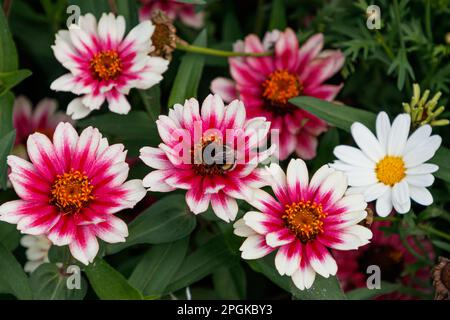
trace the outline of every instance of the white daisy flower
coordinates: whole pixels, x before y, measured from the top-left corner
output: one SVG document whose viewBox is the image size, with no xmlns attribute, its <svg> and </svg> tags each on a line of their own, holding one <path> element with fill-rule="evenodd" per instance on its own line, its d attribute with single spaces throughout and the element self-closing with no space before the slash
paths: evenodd
<svg viewBox="0 0 450 320">
<path fill-rule="evenodd" d="M 68 30 L 60 30 L 56 35 L 55 43 L 52 47 L 55 57 L 69 72 L 55 80 L 51 85 L 51 90 L 72 92 L 82 97 L 74 99 L 68 106 L 67 112 L 74 119 L 84 118 L 93 110 L 99 109 L 106 99 L 110 111 L 121 114 L 127 114 L 131 108 L 129 103 L 125 97 L 132 88 L 147 89 L 161 81 L 162 75 L 167 69 L 169 61 L 158 57 L 152 57 L 148 55 L 153 49 L 151 38 L 155 28 L 150 20 L 144 21 L 137 25 L 125 36 L 126 24 L 123 16 L 116 17 L 112 14 L 103 14 L 98 23 L 93 15 L 89 13 L 80 17 L 78 25 L 72 24 Z"/>
<path fill-rule="evenodd" d="M 437 165 L 424 163 L 432 158 L 440 146 L 442 141 L 441 137 L 437 135 L 431 135 L 433 129 L 428 124 L 420 127 L 409 136 L 411 120 L 409 114 L 399 114 L 391 125 L 389 118 L 385 112 L 380 112 L 376 120 L 376 137 L 367 127 L 357 122 L 352 125 L 351 132 L 354 139 L 359 148 L 343 145 L 337 146 L 334 150 L 334 154 L 338 159 L 331 165 L 336 169 L 344 171 L 348 178 L 348 182 L 351 187 L 347 193 L 363 193 L 367 202 L 376 200 L 376 211 L 379 216 L 385 217 L 389 215 L 393 208 L 399 213 L 406 213 L 410 211 L 411 199 L 420 204 L 426 206 L 432 204 L 433 198 L 431 194 L 426 188 L 432 185 L 434 181 L 433 173 L 440 169 Z"/>
<path fill-rule="evenodd" d="M 27 260 L 24 267 L 24 271 L 31 273 L 36 269 L 43 263 L 49 262 L 48 255 L 51 245 L 51 243 L 46 236 L 41 235 L 39 236 L 29 235 L 25 235 L 21 238 L 20 242 L 23 247 L 27 248 L 26 252 L 25 252 Z"/>
</svg>

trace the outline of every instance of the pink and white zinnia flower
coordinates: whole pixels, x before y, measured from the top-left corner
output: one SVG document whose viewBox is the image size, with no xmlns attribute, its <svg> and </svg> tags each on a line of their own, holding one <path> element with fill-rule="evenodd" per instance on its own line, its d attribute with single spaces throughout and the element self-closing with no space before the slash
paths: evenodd
<svg viewBox="0 0 450 320">
<path fill-rule="evenodd" d="M 340 50 L 323 50 L 323 34 L 317 34 L 308 39 L 301 47 L 295 34 L 289 27 L 283 32 L 276 30 L 265 35 L 262 43 L 256 35 L 248 35 L 244 40 L 235 44 L 235 51 L 257 53 L 270 51 L 274 48 L 274 56 L 261 57 L 229 58 L 230 70 L 233 81 L 225 78 L 216 78 L 211 85 L 212 92 L 220 94 L 226 102 L 238 98 L 244 102 L 249 117 L 263 116 L 271 122 L 272 128 L 280 130 L 280 159 L 284 160 L 293 152 L 303 159 L 311 159 L 315 157 L 318 142 L 316 137 L 328 129 L 325 122 L 289 103 L 289 99 L 301 95 L 315 97 L 326 100 L 333 100 L 343 85 L 332 85 L 323 83 L 337 73 L 343 65 L 344 57 Z"/>
<path fill-rule="evenodd" d="M 24 96 L 18 96 L 15 100 L 13 108 L 13 125 L 16 131 L 16 136 L 14 153 L 23 157 L 23 158 L 27 158 L 25 150 L 26 142 L 30 134 L 37 132 L 43 133 L 49 137 L 52 137 L 58 123 L 64 121 L 71 122 L 71 118 L 61 112 L 56 112 L 57 108 L 57 100 L 46 98 L 39 102 L 34 110 L 33 110 L 31 102 Z"/>
<path fill-rule="evenodd" d="M 156 10 L 162 11 L 167 17 L 173 21 L 179 19 L 186 25 L 190 27 L 198 29 L 202 27 L 204 23 L 204 12 L 196 12 L 195 7 L 193 4 L 178 2 L 174 0 L 141 0 L 142 6 L 139 11 L 139 17 L 140 21 L 148 20 Z"/>
<path fill-rule="evenodd" d="M 122 144 L 109 145 L 97 129 L 90 127 L 83 130 L 80 137 L 70 123 L 60 123 L 56 129 L 52 141 L 46 136 L 40 133 L 35 133 L 28 138 L 27 149 L 31 163 L 16 156 L 8 156 L 7 162 L 11 169 L 9 178 L 17 194 L 21 199 L 4 203 L 0 207 L 0 220 L 17 225 L 18 230 L 25 234 L 36 235 L 44 235 L 54 244 L 58 246 L 68 245 L 73 256 L 78 260 L 85 264 L 93 261 L 99 249 L 98 237 L 108 243 L 123 242 L 128 235 L 127 224 L 113 215 L 123 209 L 131 208 L 144 197 L 146 193 L 141 180 L 132 180 L 125 182 L 128 175 L 129 167 L 125 161 L 126 153 Z"/>
<path fill-rule="evenodd" d="M 238 210 L 236 199 L 251 200 L 256 189 L 266 184 L 261 169 L 257 168 L 258 164 L 264 161 L 272 153 L 273 147 L 261 152 L 253 151 L 266 140 L 270 125 L 264 118 L 246 119 L 245 107 L 238 99 L 226 106 L 218 95 L 209 95 L 204 101 L 200 113 L 198 101 L 194 98 L 185 101 L 184 105 L 177 104 L 169 111 L 169 116 L 161 115 L 157 121 L 158 132 L 163 142 L 158 148 L 146 147 L 142 148 L 140 158 L 149 166 L 157 170 L 150 172 L 143 180 L 144 185 L 150 191 L 167 192 L 177 189 L 187 189 L 186 202 L 192 212 L 196 215 L 207 210 L 210 202 L 214 213 L 225 221 L 235 220 Z"/>
<path fill-rule="evenodd" d="M 235 234 L 247 238 L 241 246 L 242 258 L 247 259 L 258 259 L 265 256 L 274 250 L 278 250 L 275 259 L 275 266 L 280 274 L 291 276 L 295 285 L 301 290 L 310 288 L 314 282 L 316 273 L 326 278 L 336 274 L 338 266 L 327 248 L 342 250 L 353 250 L 368 243 L 372 236 L 371 230 L 357 224 L 367 216 L 365 209 L 367 205 L 362 195 L 343 196 L 348 185 L 344 174 L 325 165 L 318 170 L 309 181 L 307 166 L 301 159 L 291 159 L 287 169 L 286 175 L 278 164 L 272 164 L 268 169 L 272 186 L 276 199 L 263 190 L 258 190 L 250 204 L 260 211 L 250 211 L 234 224 Z"/>
<path fill-rule="evenodd" d="M 83 96 L 73 100 L 68 106 L 67 113 L 75 119 L 84 118 L 93 110 L 99 109 L 106 98 L 110 110 L 115 113 L 126 114 L 131 110 L 130 105 L 125 97 L 132 88 L 147 89 L 161 81 L 162 77 L 168 66 L 168 61 L 158 57 L 152 57 L 148 55 L 153 50 L 151 38 L 155 28 L 149 20 L 142 22 L 131 30 L 125 38 L 125 20 L 123 16 L 115 16 L 111 13 L 102 15 L 97 25 L 96 18 L 91 14 L 87 14 L 79 18 L 78 24 L 72 24 L 68 30 L 62 30 L 57 33 L 55 43 L 52 48 L 56 58 L 70 72 L 55 80 L 51 85 L 51 89 L 58 91 L 68 91 Z"/>
</svg>

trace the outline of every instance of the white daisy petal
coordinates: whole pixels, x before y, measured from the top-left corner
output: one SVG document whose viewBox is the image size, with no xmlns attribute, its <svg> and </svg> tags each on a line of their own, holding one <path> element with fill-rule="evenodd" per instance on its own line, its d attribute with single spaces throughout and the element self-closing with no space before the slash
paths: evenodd
<svg viewBox="0 0 450 320">
<path fill-rule="evenodd" d="M 395 118 L 391 129 L 389 133 L 387 147 L 387 154 L 393 156 L 401 156 L 405 149 L 410 127 L 411 120 L 409 114 L 400 114 Z"/>
<path fill-rule="evenodd" d="M 434 182 L 434 176 L 431 174 L 424 174 L 422 175 L 408 175 L 406 176 L 406 180 L 410 185 L 418 187 L 427 187 L 431 186 Z"/>
<path fill-rule="evenodd" d="M 371 169 L 375 167 L 375 163 L 371 160 L 360 150 L 354 147 L 341 145 L 334 148 L 334 155 L 340 160 L 358 167 L 370 168 Z"/>
<path fill-rule="evenodd" d="M 372 160 L 376 162 L 380 160 L 385 156 L 385 152 L 379 142 L 370 130 L 366 127 L 360 123 L 356 122 L 351 127 L 351 132 L 354 139 L 359 148 Z"/>
<path fill-rule="evenodd" d="M 427 161 L 433 157 L 440 146 L 442 141 L 441 137 L 437 135 L 434 135 L 421 144 L 410 150 L 404 155 L 403 159 L 405 163 L 406 168 L 411 168 L 423 163 Z"/>
<path fill-rule="evenodd" d="M 390 132 L 391 126 L 389 118 L 386 112 L 380 112 L 377 117 L 376 122 L 376 127 L 377 137 L 380 144 L 385 154 L 386 152 L 387 154 L 387 145 L 388 137 Z"/>
<path fill-rule="evenodd" d="M 432 130 L 431 126 L 427 125 L 423 125 L 413 132 L 409 138 L 406 144 L 405 150 L 405 154 L 412 150 L 417 146 L 425 142 L 430 136 L 432 132 Z"/>
<path fill-rule="evenodd" d="M 424 174 L 433 173 L 439 170 L 439 166 L 432 164 L 425 163 L 415 167 L 409 168 L 406 170 L 406 174 L 409 175 L 420 175 Z"/>
<path fill-rule="evenodd" d="M 359 186 L 357 187 L 352 187 L 348 188 L 345 194 L 348 195 L 364 194 L 364 193 L 367 189 L 370 186 Z"/>
<path fill-rule="evenodd" d="M 391 212 L 393 208 L 392 197 L 392 191 L 390 187 L 386 192 L 377 199 L 376 204 L 376 210 L 377 214 L 381 217 L 387 217 Z"/>
<path fill-rule="evenodd" d="M 355 170 L 350 171 L 346 172 L 346 175 L 348 179 L 348 184 L 355 187 L 372 185 L 378 183 L 378 179 L 374 170 L 355 168 Z"/>
<path fill-rule="evenodd" d="M 433 202 L 433 197 L 429 191 L 424 187 L 420 187 L 410 186 L 409 188 L 411 199 L 418 203 L 422 205 L 427 206 L 431 205 Z"/>
<path fill-rule="evenodd" d="M 404 180 L 394 185 L 392 189 L 392 200 L 395 210 L 399 213 L 405 213 L 409 212 L 411 205 L 410 197 L 409 192 L 409 188 L 408 183 Z"/>
<path fill-rule="evenodd" d="M 364 193 L 365 201 L 370 202 L 375 200 L 382 196 L 384 193 L 388 191 L 389 188 L 390 187 L 382 183 L 376 183 L 367 188 Z"/>
</svg>

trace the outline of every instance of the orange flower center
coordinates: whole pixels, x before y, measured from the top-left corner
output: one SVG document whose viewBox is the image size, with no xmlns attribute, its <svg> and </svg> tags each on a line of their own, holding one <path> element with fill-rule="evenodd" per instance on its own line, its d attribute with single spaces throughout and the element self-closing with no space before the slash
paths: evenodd
<svg viewBox="0 0 450 320">
<path fill-rule="evenodd" d="M 58 175 L 51 189 L 51 198 L 50 203 L 56 206 L 64 213 L 78 213 L 82 208 L 86 207 L 89 201 L 94 199 L 94 195 L 91 195 L 93 188 L 87 176 L 79 171 L 75 171 L 72 169 L 69 173 L 65 173 L 62 175 Z"/>
<path fill-rule="evenodd" d="M 316 238 L 319 234 L 323 233 L 323 220 L 327 215 L 327 213 L 323 212 L 322 205 L 309 201 L 301 201 L 295 203 L 295 202 L 290 205 L 286 205 L 285 212 L 282 218 L 284 220 L 286 227 L 292 231 L 301 242 L 305 243 Z"/>
<path fill-rule="evenodd" d="M 91 71 L 94 77 L 99 80 L 108 80 L 115 79 L 121 73 L 122 69 L 122 64 L 118 53 L 114 50 L 105 50 L 107 51 L 102 51 L 95 54 L 92 58 L 90 62 Z"/>
<path fill-rule="evenodd" d="M 299 81 L 298 80 L 297 76 L 285 70 L 277 70 L 272 72 L 262 84 L 263 94 L 262 92 L 262 97 L 275 106 L 284 107 L 288 104 L 288 100 L 301 94 L 303 89 Z"/>
</svg>

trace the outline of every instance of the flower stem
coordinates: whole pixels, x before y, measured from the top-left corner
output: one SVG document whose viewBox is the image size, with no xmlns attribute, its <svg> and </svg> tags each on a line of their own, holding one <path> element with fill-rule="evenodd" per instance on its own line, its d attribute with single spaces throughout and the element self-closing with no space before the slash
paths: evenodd
<svg viewBox="0 0 450 320">
<path fill-rule="evenodd" d="M 450 235 L 442 231 L 435 229 L 429 225 L 423 224 L 419 224 L 418 227 L 424 231 L 435 235 L 447 240 L 450 241 Z"/>
<path fill-rule="evenodd" d="M 272 52 L 251 53 L 243 52 L 237 52 L 221 50 L 197 46 L 189 44 L 181 43 L 178 42 L 176 49 L 183 51 L 202 54 L 207 55 L 223 57 L 260 57 L 269 56 L 273 54 Z"/>
<path fill-rule="evenodd" d="M 384 37 L 383 36 L 377 29 L 376 31 L 376 38 L 377 42 L 381 45 L 385 52 L 391 60 L 395 60 L 395 56 L 392 50 L 387 44 Z"/>
<path fill-rule="evenodd" d="M 432 29 L 431 24 L 431 4 L 430 0 L 427 0 L 425 6 L 425 21 L 426 33 L 428 37 L 431 42 L 433 41 Z"/>
</svg>

